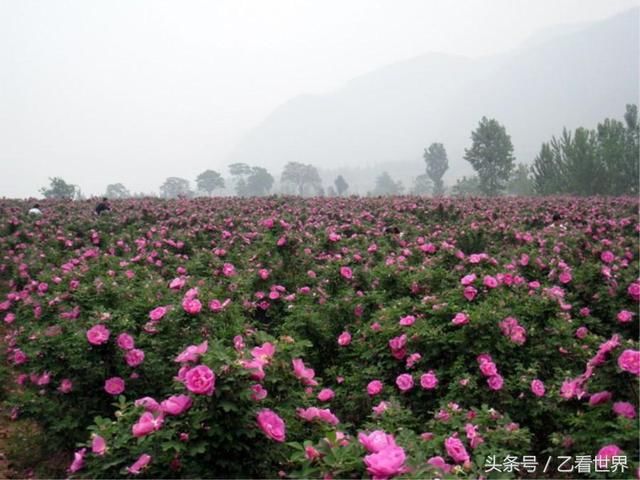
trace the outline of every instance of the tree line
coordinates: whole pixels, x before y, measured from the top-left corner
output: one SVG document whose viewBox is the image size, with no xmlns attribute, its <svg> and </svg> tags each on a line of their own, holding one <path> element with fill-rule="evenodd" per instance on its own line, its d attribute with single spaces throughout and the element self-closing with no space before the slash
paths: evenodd
<svg viewBox="0 0 640 480">
<path fill-rule="evenodd" d="M 633 195 L 639 193 L 640 139 L 637 105 L 627 105 L 623 121 L 607 118 L 592 130 L 581 127 L 572 132 L 565 128 L 560 136 L 543 143 L 540 151 L 531 165 L 520 163 L 516 165 L 511 139 L 504 126 L 496 120 L 483 117 L 471 135 L 471 146 L 464 151 L 464 159 L 470 163 L 476 175 L 459 178 L 450 188 L 445 185 L 443 178 L 449 167 L 447 153 L 443 144 L 435 142 L 423 151 L 425 172 L 414 179 L 414 185 L 407 192 L 401 182 L 394 180 L 388 172 L 382 172 L 376 179 L 374 187 L 367 195 L 397 195 L 405 193 L 416 195 L 476 195 L 493 196 L 505 194 L 520 195 Z M 280 180 L 280 193 L 304 196 L 342 196 L 349 192 L 349 184 L 341 174 L 325 189 L 316 166 L 290 161 L 284 168 Z M 241 163 L 228 165 L 231 186 L 238 196 L 265 196 L 273 193 L 274 178 L 266 168 Z M 162 198 L 192 197 L 202 194 L 209 196 L 226 187 L 225 180 L 218 171 L 206 170 L 195 178 L 196 191 L 192 190 L 189 180 L 178 177 L 168 177 L 159 189 Z M 50 178 L 50 185 L 39 191 L 47 198 L 82 198 L 82 193 L 76 185 L 69 184 L 60 177 Z M 132 193 L 121 183 L 107 185 L 104 197 L 118 199 L 149 195 Z"/>
</svg>

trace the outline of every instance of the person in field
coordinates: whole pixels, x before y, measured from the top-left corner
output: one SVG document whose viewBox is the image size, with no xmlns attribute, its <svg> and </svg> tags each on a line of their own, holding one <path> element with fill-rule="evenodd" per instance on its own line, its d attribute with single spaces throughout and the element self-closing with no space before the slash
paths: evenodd
<svg viewBox="0 0 640 480">
<path fill-rule="evenodd" d="M 100 216 L 103 212 L 107 212 L 111 210 L 111 207 L 106 197 L 104 197 L 100 203 L 98 203 L 95 209 L 95 213 Z"/>
<path fill-rule="evenodd" d="M 42 212 L 38 203 L 37 203 L 33 205 L 33 206 L 28 212 L 29 215 L 34 216 L 41 216 L 42 214 Z"/>
</svg>

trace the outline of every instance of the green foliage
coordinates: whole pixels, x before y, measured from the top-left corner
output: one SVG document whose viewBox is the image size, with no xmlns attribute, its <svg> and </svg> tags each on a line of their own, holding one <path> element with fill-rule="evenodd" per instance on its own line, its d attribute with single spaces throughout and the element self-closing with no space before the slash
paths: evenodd
<svg viewBox="0 0 640 480">
<path fill-rule="evenodd" d="M 442 178 L 448 168 L 448 161 L 446 151 L 442 143 L 432 143 L 429 148 L 424 150 L 423 158 L 426 164 L 426 173 L 433 183 L 433 194 L 437 196 L 444 194 L 444 186 Z"/>
<path fill-rule="evenodd" d="M 209 195 L 211 195 L 213 191 L 220 188 L 224 188 L 224 180 L 220 174 L 221 173 L 211 170 L 206 170 L 197 176 L 196 182 L 198 190 L 204 191 Z"/>
<path fill-rule="evenodd" d="M 506 129 L 494 119 L 483 117 L 476 130 L 472 132 L 472 145 L 470 149 L 465 149 L 465 158 L 477 172 L 479 181 L 479 189 L 484 195 L 491 196 L 498 195 L 503 192 L 510 177 L 514 166 L 513 148 L 510 136 L 506 133 Z"/>
<path fill-rule="evenodd" d="M 541 195 L 561 194 L 587 195 L 612 195 L 637 194 L 640 180 L 639 135 L 640 128 L 638 124 L 636 105 L 626 105 L 625 123 L 612 119 L 605 119 L 594 131 L 579 127 L 573 134 L 565 129 L 560 138 L 553 137 L 549 143 L 543 143 L 539 154 L 534 161 L 532 169 L 535 192 Z"/>
<path fill-rule="evenodd" d="M 50 184 L 48 188 L 44 187 L 40 189 L 40 193 L 42 193 L 45 198 L 58 199 L 73 199 L 76 194 L 77 187 L 75 185 L 69 184 L 60 177 L 55 177 L 48 179 L 50 180 Z"/>
</svg>

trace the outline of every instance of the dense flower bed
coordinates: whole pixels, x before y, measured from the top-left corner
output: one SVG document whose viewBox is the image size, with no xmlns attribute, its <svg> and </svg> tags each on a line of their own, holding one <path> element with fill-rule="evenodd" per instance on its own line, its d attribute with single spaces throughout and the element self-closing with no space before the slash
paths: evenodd
<svg viewBox="0 0 640 480">
<path fill-rule="evenodd" d="M 554 476 L 562 456 L 595 458 L 612 465 L 625 456 L 626 469 L 580 476 L 635 477 L 638 464 L 638 303 L 640 299 L 637 199 L 438 199 L 400 198 L 131 200 L 115 202 L 113 213 L 96 217 L 89 202 L 43 203 L 43 217 L 28 218 L 26 202 L 0 200 L 1 283 L 0 316 L 5 328 L 4 404 L 15 418 L 35 418 L 52 446 L 75 451 L 67 472 L 76 477 L 326 477 L 420 478 L 444 475 L 467 477 Z M 503 467 L 509 457 L 521 459 L 519 471 Z M 527 470 L 523 459 L 535 456 L 540 470 Z M 487 468 L 500 459 L 501 468 Z"/>
</svg>

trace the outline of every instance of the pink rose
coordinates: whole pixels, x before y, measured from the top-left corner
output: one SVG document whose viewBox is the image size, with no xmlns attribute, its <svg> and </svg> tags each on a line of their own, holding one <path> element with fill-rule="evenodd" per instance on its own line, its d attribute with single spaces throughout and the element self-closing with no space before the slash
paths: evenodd
<svg viewBox="0 0 640 480">
<path fill-rule="evenodd" d="M 477 290 L 475 287 L 468 285 L 470 286 L 465 287 L 463 291 L 463 296 L 469 301 L 473 301 L 477 294 Z"/>
<path fill-rule="evenodd" d="M 406 456 L 403 448 L 398 446 L 392 446 L 375 453 L 364 456 L 364 462 L 369 473 L 376 479 L 382 480 L 387 479 L 404 471 L 404 464 Z"/>
<path fill-rule="evenodd" d="M 429 371 L 420 377 L 420 384 L 422 388 L 428 390 L 436 388 L 438 384 L 438 380 L 436 375 L 433 371 Z"/>
<path fill-rule="evenodd" d="M 453 325 L 458 326 L 463 325 L 469 323 L 469 317 L 466 313 L 458 312 L 454 317 L 451 322 Z"/>
<path fill-rule="evenodd" d="M 137 399 L 134 403 L 135 406 L 142 406 L 145 410 L 153 412 L 160 412 L 160 406 L 157 401 L 150 397 L 142 397 L 144 398 Z"/>
<path fill-rule="evenodd" d="M 451 437 L 446 438 L 444 443 L 447 453 L 456 463 L 463 463 L 469 461 L 470 458 L 466 449 L 461 441 L 456 437 Z"/>
<path fill-rule="evenodd" d="M 86 336 L 90 344 L 95 345 L 101 345 L 107 342 L 110 335 L 110 331 L 103 325 L 99 324 L 94 326 L 87 331 Z"/>
<path fill-rule="evenodd" d="M 302 359 L 293 359 L 292 364 L 295 376 L 302 381 L 303 384 L 307 386 L 316 386 L 319 384 L 313 379 L 315 376 L 315 371 L 312 369 L 305 366 Z"/>
<path fill-rule="evenodd" d="M 125 383 L 123 379 L 119 377 L 113 377 L 106 380 L 105 383 L 104 388 L 106 392 L 112 395 L 118 395 L 125 391 Z"/>
<path fill-rule="evenodd" d="M 541 397 L 545 395 L 545 388 L 544 384 L 541 380 L 537 379 L 533 379 L 531 383 L 530 387 L 533 394 L 538 397 Z"/>
<path fill-rule="evenodd" d="M 396 379 L 396 384 L 400 390 L 404 392 L 409 390 L 414 387 L 413 386 L 414 383 L 411 375 L 406 373 L 399 375 Z"/>
<path fill-rule="evenodd" d="M 452 466 L 445 462 L 445 460 L 440 456 L 435 456 L 430 458 L 427 462 L 427 463 L 435 468 L 440 470 L 444 472 L 444 473 L 448 473 L 452 470 Z"/>
<path fill-rule="evenodd" d="M 200 356 L 208 351 L 208 343 L 209 342 L 205 341 L 198 345 L 192 345 L 188 346 L 185 350 L 178 355 L 174 361 L 180 363 L 197 362 Z"/>
<path fill-rule="evenodd" d="M 596 464 L 600 464 L 599 459 L 610 459 L 614 456 L 620 456 L 623 452 L 617 445 L 613 444 L 609 444 L 602 447 L 598 452 L 594 460 Z"/>
<path fill-rule="evenodd" d="M 106 443 L 103 437 L 94 434 L 92 441 L 92 452 L 97 455 L 104 455 L 106 451 Z"/>
<path fill-rule="evenodd" d="M 346 266 L 344 266 L 340 268 L 340 275 L 344 278 L 348 280 L 352 279 L 353 275 L 353 273 L 351 268 Z"/>
<path fill-rule="evenodd" d="M 610 401 L 612 397 L 611 393 L 607 391 L 601 391 L 603 392 L 593 393 L 589 399 L 589 405 L 592 406 L 598 405 Z"/>
<path fill-rule="evenodd" d="M 486 361 L 480 364 L 480 369 L 482 374 L 487 377 L 491 377 L 492 376 L 497 375 L 497 366 L 491 361 Z"/>
<path fill-rule="evenodd" d="M 78 471 L 84 467 L 84 457 L 86 453 L 86 448 L 82 449 L 74 453 L 74 458 L 71 464 L 68 468 L 68 473 L 74 473 Z"/>
<path fill-rule="evenodd" d="M 181 414 L 185 412 L 190 408 L 192 404 L 192 400 L 189 396 L 185 395 L 174 395 L 163 401 L 160 405 L 162 412 L 167 413 L 165 414 L 176 416 Z"/>
<path fill-rule="evenodd" d="M 202 305 L 200 301 L 196 298 L 185 298 L 182 303 L 183 310 L 187 313 L 191 315 L 197 315 L 202 309 Z"/>
<path fill-rule="evenodd" d="M 381 381 L 377 380 L 372 380 L 367 386 L 367 393 L 371 396 L 375 396 L 379 394 L 382 390 L 383 389 L 383 385 Z"/>
<path fill-rule="evenodd" d="M 284 442 L 286 434 L 286 427 L 284 422 L 276 413 L 269 409 L 263 409 L 258 412 L 257 417 L 258 427 L 264 432 L 266 436 L 278 442 Z"/>
<path fill-rule="evenodd" d="M 491 289 L 495 288 L 498 286 L 498 282 L 496 278 L 488 275 L 483 278 L 483 285 Z"/>
<path fill-rule="evenodd" d="M 620 416 L 624 416 L 624 417 L 632 419 L 636 417 L 636 409 L 631 403 L 627 402 L 614 402 L 612 409 L 614 413 Z"/>
<path fill-rule="evenodd" d="M 358 440 L 365 448 L 370 453 L 376 453 L 388 447 L 396 447 L 397 445 L 393 436 L 393 435 L 388 434 L 381 430 L 377 430 L 367 434 L 361 431 L 358 435 Z"/>
<path fill-rule="evenodd" d="M 139 365 L 144 362 L 145 355 L 143 351 L 139 349 L 131 349 L 125 353 L 125 360 L 127 364 L 131 367 L 135 367 Z"/>
<path fill-rule="evenodd" d="M 156 417 L 150 412 L 144 412 L 138 420 L 132 427 L 132 435 L 135 437 L 142 437 L 160 429 L 164 421 L 164 418 L 162 414 Z"/>
<path fill-rule="evenodd" d="M 403 317 L 399 320 L 399 324 L 402 326 L 410 326 L 414 324 L 416 320 L 415 316 L 411 315 L 410 315 Z"/>
<path fill-rule="evenodd" d="M 135 344 L 132 336 L 126 333 L 121 333 L 117 338 L 117 343 L 118 347 L 124 350 L 129 350 L 133 349 Z"/>
<path fill-rule="evenodd" d="M 621 310 L 617 315 L 617 320 L 621 323 L 628 323 L 632 321 L 634 313 L 630 311 L 626 310 Z"/>
<path fill-rule="evenodd" d="M 627 349 L 618 357 L 618 366 L 623 370 L 636 375 L 636 376 L 640 376 L 640 351 Z"/>
<path fill-rule="evenodd" d="M 601 261 L 605 263 L 611 263 L 615 260 L 615 256 L 611 251 L 607 250 L 608 251 L 603 251 L 600 256 Z"/>
<path fill-rule="evenodd" d="M 132 474 L 135 475 L 139 474 L 150 462 L 152 457 L 147 454 L 142 454 L 135 463 L 128 467 L 127 466 L 127 471 Z"/>
<path fill-rule="evenodd" d="M 186 372 L 185 379 L 185 383 L 188 390 L 194 393 L 211 396 L 214 391 L 216 377 L 212 370 L 205 365 L 199 365 Z"/>
<path fill-rule="evenodd" d="M 317 396 L 317 399 L 322 402 L 326 402 L 331 400 L 333 399 L 335 395 L 334 391 L 328 388 L 325 388 L 321 390 Z"/>
<path fill-rule="evenodd" d="M 586 327 L 582 326 L 576 330 L 576 334 L 575 334 L 578 339 L 583 339 L 587 336 L 588 332 L 588 330 Z"/>
<path fill-rule="evenodd" d="M 267 397 L 268 393 L 268 392 L 262 385 L 258 384 L 253 384 L 250 388 L 252 392 L 251 395 L 251 399 L 255 401 L 260 401 Z"/>
<path fill-rule="evenodd" d="M 166 314 L 167 312 L 167 308 L 163 306 L 159 306 L 152 310 L 149 314 L 149 318 L 153 321 L 158 321 L 162 319 Z"/>
<path fill-rule="evenodd" d="M 632 297 L 633 300 L 638 301 L 640 300 L 640 283 L 635 282 L 630 284 L 627 290 L 628 294 Z"/>
<path fill-rule="evenodd" d="M 487 379 L 487 383 L 490 389 L 495 391 L 500 390 L 502 389 L 504 381 L 502 376 L 498 374 L 491 376 Z"/>
<path fill-rule="evenodd" d="M 71 380 L 66 378 L 62 379 L 58 388 L 60 392 L 65 394 L 71 392 L 73 388 L 73 384 Z"/>
<path fill-rule="evenodd" d="M 341 346 L 346 346 L 350 344 L 351 342 L 351 337 L 350 333 L 345 331 L 346 332 L 341 333 L 339 337 L 338 338 L 338 344 Z"/>
</svg>

